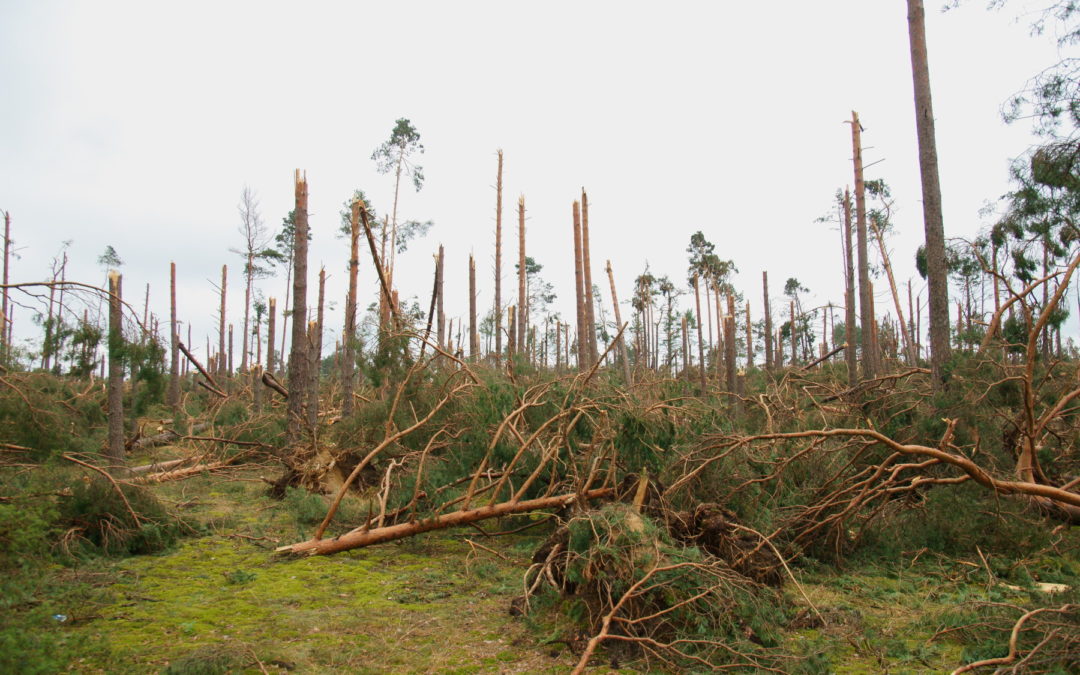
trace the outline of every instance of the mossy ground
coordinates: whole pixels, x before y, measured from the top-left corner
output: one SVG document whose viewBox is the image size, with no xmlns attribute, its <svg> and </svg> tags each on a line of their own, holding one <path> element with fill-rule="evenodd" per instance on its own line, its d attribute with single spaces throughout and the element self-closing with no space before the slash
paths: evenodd
<svg viewBox="0 0 1080 675">
<path fill-rule="evenodd" d="M 563 642 L 570 628 L 550 612 L 520 620 L 509 615 L 510 600 L 519 594 L 530 555 L 545 535 L 543 526 L 523 534 L 487 539 L 475 531 L 439 532 L 405 541 L 326 557 L 276 558 L 273 547 L 303 539 L 311 533 L 311 516 L 298 501 L 315 499 L 299 492 L 296 500 L 275 501 L 265 496 L 263 477 L 273 477 L 275 469 L 252 467 L 152 487 L 160 498 L 184 515 L 195 531 L 162 554 L 98 560 L 76 567 L 53 565 L 39 571 L 43 582 L 34 630 L 55 632 L 48 643 L 65 647 L 71 672 L 261 673 L 420 672 L 475 673 L 568 672 L 576 661 Z M 846 570 L 796 565 L 795 574 L 826 623 L 816 621 L 801 595 L 790 582 L 785 591 L 799 616 L 784 631 L 784 650 L 807 655 L 803 672 L 870 673 L 946 672 L 959 665 L 966 645 L 950 634 L 931 639 L 962 603 L 974 600 L 1028 603 L 1036 592 L 988 584 L 984 570 L 970 562 L 926 557 L 916 563 L 897 561 L 895 565 L 853 565 Z M 1047 580 L 1054 571 L 1075 581 L 1080 567 L 1072 560 L 1048 559 L 1032 576 Z M 353 502 L 341 516 L 347 524 L 367 507 Z M 499 552 L 502 557 L 469 546 L 470 537 Z M 157 450 L 154 459 L 167 459 L 175 450 Z M 47 618 L 54 613 L 67 616 L 63 622 Z"/>
</svg>

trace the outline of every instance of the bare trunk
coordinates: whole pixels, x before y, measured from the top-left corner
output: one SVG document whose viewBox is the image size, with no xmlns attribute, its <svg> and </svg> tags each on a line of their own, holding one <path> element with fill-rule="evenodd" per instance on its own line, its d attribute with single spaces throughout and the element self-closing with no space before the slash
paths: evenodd
<svg viewBox="0 0 1080 675">
<path fill-rule="evenodd" d="M 500 363 L 502 351 L 502 332 L 501 263 L 502 198 L 503 150 L 497 150 L 498 164 L 496 188 L 497 192 L 496 215 L 495 269 L 495 295 L 494 318 L 496 364 Z"/>
<path fill-rule="evenodd" d="M 311 358 L 309 374 L 309 402 L 307 412 L 309 424 L 313 430 L 317 424 L 319 405 L 319 387 L 321 372 L 322 348 L 324 317 L 325 283 L 325 268 L 321 268 L 319 273 L 318 300 L 315 321 L 309 324 L 308 337 L 310 342 Z"/>
<path fill-rule="evenodd" d="M 306 177 L 298 169 L 294 175 L 295 199 L 295 231 L 293 257 L 293 321 L 287 379 L 289 392 L 288 403 L 287 440 L 290 445 L 298 445 L 302 440 L 303 423 L 305 419 L 304 408 L 308 398 L 308 344 L 306 319 L 308 218 L 307 208 L 308 192 Z"/>
<path fill-rule="evenodd" d="M 265 368 L 266 372 L 270 373 L 274 372 L 275 364 L 275 350 L 276 304 L 276 299 L 271 297 L 268 302 L 268 326 L 266 364 Z"/>
<path fill-rule="evenodd" d="M 852 111 L 852 118 L 851 122 L 855 184 L 857 258 L 858 268 L 860 321 L 861 325 L 862 372 L 864 379 L 873 379 L 877 373 L 876 354 L 872 344 L 872 325 L 875 319 L 872 313 L 868 255 L 866 210 L 861 137 L 862 129 L 857 112 Z"/>
<path fill-rule="evenodd" d="M 446 318 L 444 308 L 444 286 L 445 280 L 444 269 L 445 253 L 443 245 L 440 244 L 438 251 L 436 279 L 437 334 L 437 342 L 442 349 L 448 349 L 447 342 L 449 338 L 446 327 Z"/>
<path fill-rule="evenodd" d="M 621 331 L 623 326 L 621 316 L 621 312 L 617 296 L 616 287 L 613 276 L 613 272 L 610 260 L 606 262 L 606 271 L 608 276 L 613 306 L 616 325 L 616 331 Z M 625 340 L 622 334 L 619 334 L 617 349 L 622 366 L 625 383 L 629 386 L 633 383 L 625 344 Z"/>
<path fill-rule="evenodd" d="M 595 306 L 591 271 L 588 200 L 586 192 L 582 189 L 581 211 L 582 217 L 582 259 L 585 306 L 586 345 L 588 356 L 588 365 L 592 366 L 598 359 L 598 350 L 596 340 Z"/>
<path fill-rule="evenodd" d="M 0 356 L 6 364 L 10 358 L 10 334 L 9 327 L 11 323 L 8 283 L 9 283 L 10 237 L 11 218 L 9 213 L 4 211 L 4 229 L 3 278 L 4 288 L 2 294 L 2 317 L 0 317 L 0 343 L 3 347 Z"/>
<path fill-rule="evenodd" d="M 774 348 L 772 336 L 772 322 L 769 295 L 768 280 L 767 271 L 763 271 L 763 303 L 764 325 L 765 355 L 765 366 L 767 370 L 772 370 L 774 366 Z"/>
<path fill-rule="evenodd" d="M 227 365 L 223 356 L 226 354 L 226 341 L 227 337 L 226 326 L 226 301 L 227 279 L 227 266 L 223 264 L 220 289 L 219 330 L 219 355 L 217 373 L 221 376 L 225 376 Z"/>
<path fill-rule="evenodd" d="M 124 343 L 122 328 L 122 277 L 117 271 L 109 271 L 109 291 L 108 378 L 107 387 L 108 409 L 108 440 L 107 455 L 113 467 L 124 464 L 124 420 L 123 403 L 124 371 L 123 361 Z"/>
<path fill-rule="evenodd" d="M 849 386 L 855 386 L 859 380 L 855 339 L 855 329 L 856 317 L 854 255 L 852 241 L 852 228 L 851 199 L 849 190 L 845 189 L 842 206 L 843 210 L 843 218 L 845 257 L 845 338 L 847 346 L 845 355 L 848 372 Z"/>
<path fill-rule="evenodd" d="M 578 367 L 586 367 L 588 360 L 588 355 L 586 344 L 585 294 L 583 270 L 582 233 L 579 201 L 574 201 L 572 209 L 573 223 L 574 251 L 576 296 L 576 323 L 578 351 Z"/>
<path fill-rule="evenodd" d="M 737 348 L 736 350 L 735 305 L 733 294 L 727 293 L 727 314 L 724 329 L 726 372 L 726 383 L 728 392 L 736 392 L 736 362 Z"/>
<path fill-rule="evenodd" d="M 241 353 L 240 372 L 247 373 L 249 363 L 248 358 L 251 337 L 249 332 L 250 324 L 251 293 L 252 288 L 254 261 L 254 256 L 253 252 L 249 251 L 247 257 L 245 275 L 245 287 L 244 316 L 242 328 Z"/>
<path fill-rule="evenodd" d="M 469 261 L 469 303 L 470 321 L 469 330 L 470 358 L 474 360 L 478 359 L 480 355 L 480 344 L 477 319 L 477 302 L 476 271 L 474 257 L 470 254 Z"/>
<path fill-rule="evenodd" d="M 746 364 L 746 368 L 748 371 L 754 367 L 754 358 L 753 337 L 750 308 L 750 303 L 748 299 L 746 302 L 746 343 L 747 347 Z"/>
<path fill-rule="evenodd" d="M 696 305 L 697 317 L 699 356 L 699 373 L 700 377 L 699 390 L 699 395 L 704 398 L 707 392 L 707 387 L 705 370 L 704 341 L 701 306 L 700 293 L 699 287 L 700 287 L 699 277 L 695 274 L 694 281 L 695 301 Z"/>
<path fill-rule="evenodd" d="M 525 352 L 526 337 L 524 328 L 527 324 L 527 315 L 528 301 L 527 297 L 526 264 L 525 217 L 525 199 L 523 195 L 518 199 L 518 241 L 519 245 L 518 266 L 518 300 L 516 324 L 517 328 L 517 351 L 521 353 Z"/>
<path fill-rule="evenodd" d="M 345 310 L 345 324 L 342 338 L 343 354 L 341 362 L 342 386 L 342 417 L 349 418 L 353 411 L 353 398 L 356 334 L 356 320 L 359 259 L 360 211 L 361 205 L 357 200 L 351 204 L 350 221 L 350 241 L 349 282 Z"/>
<path fill-rule="evenodd" d="M 176 412 L 180 402 L 180 365 L 178 345 L 179 338 L 178 333 L 176 295 L 176 264 L 171 261 L 170 266 L 170 377 L 167 394 L 167 405 Z"/>
<path fill-rule="evenodd" d="M 922 0 L 908 0 L 909 34 L 923 198 L 923 208 L 930 307 L 931 367 L 936 387 L 943 385 L 944 365 L 950 357 L 948 308 L 948 283 L 940 185 L 925 30 L 925 12 Z"/>
</svg>

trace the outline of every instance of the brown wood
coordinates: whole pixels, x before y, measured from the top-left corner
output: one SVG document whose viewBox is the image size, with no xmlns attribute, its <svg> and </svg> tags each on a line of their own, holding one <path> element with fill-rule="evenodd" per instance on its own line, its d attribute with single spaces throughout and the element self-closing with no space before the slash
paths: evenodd
<svg viewBox="0 0 1080 675">
<path fill-rule="evenodd" d="M 516 351 L 524 354 L 526 346 L 526 334 L 528 302 L 527 293 L 525 220 L 525 197 L 521 194 L 518 201 L 518 299 L 515 323 L 516 331 Z"/>
<path fill-rule="evenodd" d="M 855 188 L 856 222 L 856 238 L 859 296 L 860 323 L 862 327 L 861 336 L 862 374 L 864 379 L 873 379 L 877 372 L 875 353 L 872 342 L 872 326 L 875 317 L 872 312 L 869 269 L 866 206 L 861 137 L 862 127 L 857 113 L 853 110 L 851 123 Z"/>
<path fill-rule="evenodd" d="M 118 466 L 124 462 L 123 361 L 124 342 L 122 323 L 122 277 L 113 269 L 109 272 L 108 363 L 107 399 L 108 403 L 108 433 L 106 453 L 112 463 Z"/>
<path fill-rule="evenodd" d="M 583 265 L 582 239 L 580 209 L 579 201 L 574 201 L 572 206 L 574 257 L 575 267 L 575 287 L 577 341 L 578 351 L 578 368 L 586 367 L 588 360 L 588 352 L 586 346 L 586 329 Z"/>
<path fill-rule="evenodd" d="M 706 368 L 704 352 L 704 343 L 700 294 L 700 283 L 699 276 L 695 273 L 694 280 L 694 287 L 697 318 L 698 348 L 699 346 L 699 367 L 698 365 L 700 379 L 699 386 L 699 396 L 705 397 L 707 390 L 706 374 L 705 370 Z"/>
<path fill-rule="evenodd" d="M 315 539 L 277 548 L 276 553 L 326 555 L 401 539 L 430 531 L 465 525 L 487 519 L 547 509 L 564 508 L 576 503 L 609 497 L 614 494 L 614 488 L 601 488 L 580 494 L 576 493 L 523 501 L 511 501 L 465 510 L 454 511 L 432 518 L 366 530 L 359 528 L 332 539 Z"/>
<path fill-rule="evenodd" d="M 500 148 L 497 152 L 498 162 L 496 189 L 497 193 L 496 206 L 496 231 L 495 254 L 495 296 L 494 300 L 495 340 L 495 360 L 497 365 L 501 362 L 502 354 L 502 308 L 501 285 L 502 271 L 501 267 L 502 241 L 502 185 L 503 163 L 503 152 Z"/>
<path fill-rule="evenodd" d="M 308 244 L 308 188 L 305 175 L 298 170 L 294 172 L 295 227 L 293 258 L 293 316 L 290 354 L 288 364 L 288 387 L 292 393 L 288 400 L 286 437 L 288 445 L 293 446 L 300 444 L 303 438 L 303 423 L 305 419 L 305 404 L 308 398 L 309 376 L 308 372 L 309 352 L 307 330 L 307 266 Z"/>
<path fill-rule="evenodd" d="M 219 347 L 218 352 L 219 356 L 217 369 L 218 375 L 223 377 L 226 375 L 227 365 L 224 356 L 227 352 L 226 345 L 227 334 L 226 329 L 226 301 L 227 279 L 227 265 L 223 265 L 222 270 L 220 288 L 219 332 Z"/>
<path fill-rule="evenodd" d="M 180 402 L 180 362 L 178 345 L 179 341 L 177 315 L 176 290 L 176 267 L 175 262 L 170 262 L 170 378 L 167 393 L 167 405 L 175 411 L 177 410 Z"/>
<path fill-rule="evenodd" d="M 356 336 L 356 317 L 358 294 L 360 216 L 361 200 L 354 200 L 350 206 L 350 242 L 349 279 L 345 310 L 345 323 L 342 338 L 343 355 L 341 361 L 342 393 L 342 416 L 346 418 L 353 413 L 353 400 Z"/>
<path fill-rule="evenodd" d="M 768 371 L 774 369 L 774 352 L 772 322 L 769 295 L 768 278 L 767 271 L 763 271 L 763 305 L 764 327 L 765 355 L 765 366 Z"/>
<path fill-rule="evenodd" d="M 588 356 L 588 365 L 593 365 L 598 357 L 598 350 L 596 336 L 595 306 L 591 270 L 588 197 L 583 187 L 581 200 L 582 256 L 582 262 L 585 310 L 584 317 L 585 322 L 586 348 Z"/>
<path fill-rule="evenodd" d="M 606 270 L 609 281 L 610 289 L 614 311 L 615 320 L 619 330 L 622 330 L 623 324 L 621 317 L 621 312 L 618 300 L 611 262 L 609 259 L 606 263 Z M 618 350 L 618 355 L 621 362 L 625 382 L 629 387 L 633 382 L 624 337 L 620 335 L 617 346 Z"/>
<path fill-rule="evenodd" d="M 474 360 L 478 359 L 481 353 L 478 325 L 477 304 L 476 269 L 473 254 L 469 255 L 469 305 L 470 319 L 469 330 L 470 358 Z"/>
<path fill-rule="evenodd" d="M 924 225 L 929 294 L 930 316 L 931 366 L 935 387 L 941 387 L 944 374 L 943 368 L 950 355 L 948 307 L 948 275 L 942 211 L 942 205 L 925 29 L 925 12 L 922 0 L 907 0 L 910 45 L 920 169 L 922 185 Z"/>
</svg>

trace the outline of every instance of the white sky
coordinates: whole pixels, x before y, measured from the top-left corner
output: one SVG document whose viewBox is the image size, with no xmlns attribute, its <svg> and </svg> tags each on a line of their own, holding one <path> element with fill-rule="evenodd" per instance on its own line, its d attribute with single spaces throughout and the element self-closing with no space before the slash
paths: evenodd
<svg viewBox="0 0 1080 675">
<path fill-rule="evenodd" d="M 365 190 L 381 214 L 392 206 L 393 177 L 377 174 L 370 155 L 400 117 L 409 117 L 423 136 L 426 185 L 420 193 L 403 190 L 398 216 L 437 223 L 398 263 L 402 295 L 428 297 L 433 250 L 446 244 L 448 315 L 466 314 L 467 255 L 476 253 L 483 308 L 492 303 L 495 149 L 504 148 L 504 296 L 516 296 L 516 196 L 526 194 L 528 249 L 560 296 L 555 309 L 573 315 L 571 202 L 588 188 L 594 277 L 610 307 L 602 266 L 610 257 L 624 302 L 643 267 L 684 282 L 689 235 L 700 229 L 741 270 L 737 283 L 759 312 L 761 270 L 768 269 L 776 298 L 791 275 L 813 291 L 807 307 L 842 298 L 838 233 L 813 221 L 833 208 L 834 190 L 852 183 L 849 119 L 852 108 L 862 117 L 868 178 L 885 177 L 896 196 L 894 263 L 900 281 L 908 279 L 922 227 L 905 1 L 865 0 L 741 2 L 492 2 L 294 3 L 260 2 L 67 2 L 6 0 L 0 8 L 0 209 L 11 211 L 18 254 L 12 281 L 41 280 L 64 240 L 72 240 L 69 279 L 101 283 L 97 256 L 111 243 L 124 260 L 125 296 L 139 308 L 148 281 L 153 311 L 167 318 L 168 261 L 178 265 L 180 317 L 194 325 L 195 347 L 214 334 L 215 290 L 222 263 L 230 264 L 230 321 L 242 323 L 240 270 L 237 204 L 245 183 L 259 192 L 264 222 L 276 229 L 292 205 L 292 169 L 306 169 L 310 190 L 313 282 L 321 261 L 330 274 L 327 345 L 340 333 L 348 243 L 335 237 L 340 206 L 356 186 Z M 992 13 L 978 0 L 945 15 L 929 0 L 927 26 L 947 236 L 971 236 L 982 223 L 977 210 L 1006 191 L 1008 163 L 1033 143 L 1026 124 L 1004 125 L 999 108 L 1027 79 L 1062 56 L 1049 37 L 1029 37 L 1024 0 Z M 361 256 L 362 304 L 374 300 L 375 278 L 367 256 Z M 284 297 L 284 274 L 260 283 L 266 296 Z M 17 309 L 18 335 L 30 336 L 29 312 Z M 877 304 L 882 313 L 891 305 L 882 279 Z"/>
</svg>

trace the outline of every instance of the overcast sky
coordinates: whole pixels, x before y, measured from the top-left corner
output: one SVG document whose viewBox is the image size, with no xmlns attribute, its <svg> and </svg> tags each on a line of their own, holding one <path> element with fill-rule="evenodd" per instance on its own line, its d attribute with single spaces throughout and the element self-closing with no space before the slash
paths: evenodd
<svg viewBox="0 0 1080 675">
<path fill-rule="evenodd" d="M 923 234 L 906 15 L 903 0 L 774 0 L 770 2 L 381 2 L 69 2 L 5 0 L 0 12 L 0 209 L 10 211 L 19 258 L 13 265 L 12 281 L 41 280 L 64 241 L 71 240 L 68 279 L 102 283 L 98 255 L 112 244 L 124 261 L 125 296 L 139 307 L 148 281 L 153 311 L 167 318 L 168 262 L 178 263 L 180 317 L 193 324 L 196 347 L 214 332 L 215 285 L 222 264 L 230 265 L 230 320 L 240 328 L 242 305 L 237 204 L 245 184 L 258 192 L 264 221 L 276 230 L 293 204 L 293 168 L 307 170 L 313 237 L 310 267 L 326 266 L 334 309 L 327 320 L 329 345 L 340 334 L 348 246 L 335 236 L 342 202 L 359 186 L 382 214 L 392 206 L 393 176 L 378 175 L 370 156 L 400 117 L 408 117 L 423 136 L 425 187 L 401 192 L 400 219 L 434 220 L 436 226 L 399 261 L 398 281 L 404 297 L 429 293 L 432 254 L 440 242 L 446 246 L 448 314 L 466 314 L 467 256 L 476 253 L 483 308 L 492 302 L 496 149 L 504 148 L 505 287 L 510 288 L 516 251 L 516 197 L 526 195 L 528 249 L 560 296 L 556 309 L 572 317 L 573 273 L 571 205 L 583 186 L 589 191 L 593 273 L 610 310 L 602 269 L 610 258 L 623 300 L 644 266 L 686 285 L 686 245 L 699 229 L 741 270 L 736 282 L 759 312 L 761 270 L 768 269 L 777 298 L 787 277 L 796 277 L 813 292 L 807 307 L 843 297 L 838 232 L 814 220 L 834 210 L 833 193 L 852 181 L 849 116 L 856 109 L 862 117 L 868 178 L 885 178 L 895 194 L 894 267 L 901 283 L 913 274 L 913 253 Z M 1037 4 L 1018 0 L 993 13 L 979 0 L 944 14 L 929 0 L 927 27 L 947 237 L 971 237 L 985 222 L 978 210 L 1008 189 L 1008 164 L 1033 144 L 1027 123 L 1003 124 L 1001 105 L 1033 75 L 1063 56 L 1048 37 L 1031 37 L 1023 10 Z M 361 257 L 362 304 L 374 299 L 375 278 L 368 258 Z M 266 296 L 284 297 L 284 274 L 260 283 Z M 16 310 L 17 334 L 29 336 L 29 310 Z M 882 279 L 877 308 L 891 305 Z"/>
</svg>

